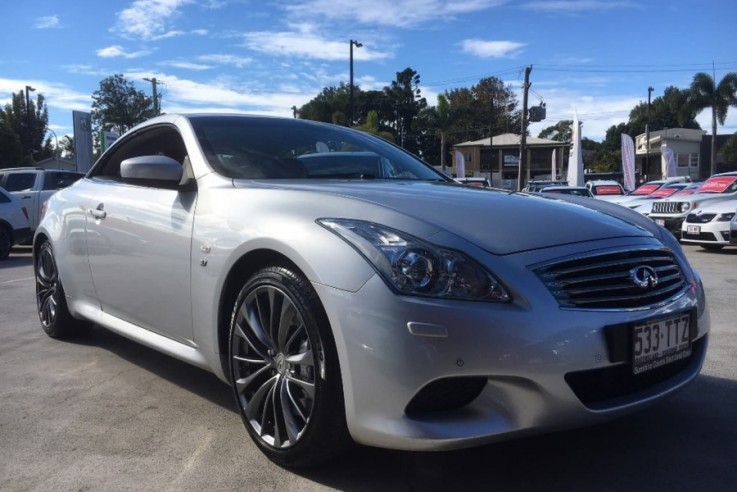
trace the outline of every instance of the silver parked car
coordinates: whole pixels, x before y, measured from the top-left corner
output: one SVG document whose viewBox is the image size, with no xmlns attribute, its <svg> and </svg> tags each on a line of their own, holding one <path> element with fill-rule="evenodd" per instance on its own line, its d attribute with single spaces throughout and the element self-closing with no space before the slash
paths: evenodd
<svg viewBox="0 0 737 492">
<path fill-rule="evenodd" d="M 674 237 L 642 215 L 608 202 L 572 196 L 546 196 L 461 186 L 401 149 L 371 135 L 337 126 L 299 120 L 236 115 L 164 115 L 138 126 L 115 142 L 82 180 L 52 196 L 33 242 L 38 312 L 45 332 L 56 339 L 84 334 L 93 323 L 211 372 L 231 385 L 238 410 L 253 441 L 272 460 L 286 466 L 309 466 L 329 459 L 351 442 L 403 450 L 444 450 L 594 423 L 632 412 L 674 392 L 696 377 L 705 357 L 710 319 L 699 275 L 690 266 Z"/>
</svg>

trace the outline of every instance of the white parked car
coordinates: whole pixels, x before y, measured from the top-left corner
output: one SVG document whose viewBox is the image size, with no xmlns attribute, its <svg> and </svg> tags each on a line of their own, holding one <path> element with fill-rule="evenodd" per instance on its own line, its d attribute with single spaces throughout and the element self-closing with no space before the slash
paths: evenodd
<svg viewBox="0 0 737 492">
<path fill-rule="evenodd" d="M 735 215 L 732 220 L 731 222 L 730 229 L 730 243 L 734 245 L 737 245 L 737 213 L 735 213 Z"/>
<path fill-rule="evenodd" d="M 31 230 L 29 224 L 29 216 L 28 211 L 18 198 L 4 189 L 0 187 L 0 261 L 8 257 L 13 246 L 27 240 L 31 235 Z"/>
<path fill-rule="evenodd" d="M 678 192 L 670 197 L 656 201 L 653 205 L 650 218 L 660 225 L 668 229 L 676 236 L 680 237 L 683 223 L 687 215 L 711 202 L 726 201 L 737 199 L 737 172 L 730 172 L 715 175 L 709 178 L 695 193 L 688 195 Z"/>
<path fill-rule="evenodd" d="M 737 210 L 737 199 L 709 203 L 689 213 L 683 223 L 681 233 L 681 241 L 685 243 L 699 244 L 703 248 L 711 250 L 717 250 L 730 245 L 730 224 L 735 217 L 735 210 Z"/>
<path fill-rule="evenodd" d="M 592 180 L 585 183 L 585 185 L 591 192 L 594 197 L 595 198 L 608 201 L 615 202 L 622 199 L 626 194 L 625 190 L 619 182 L 612 180 Z"/>
<path fill-rule="evenodd" d="M 350 442 L 401 450 L 445 450 L 590 424 L 633 413 L 683 388 L 698 375 L 706 355 L 710 322 L 702 283 L 675 238 L 650 220 L 619 205 L 582 197 L 523 193 L 460 186 L 413 155 L 379 138 L 344 127 L 302 120 L 239 115 L 168 115 L 141 124 L 116 141 L 81 180 L 52 196 L 33 240 L 37 311 L 44 331 L 55 339 L 84 335 L 92 323 L 206 370 L 231 385 L 235 405 L 254 444 L 275 462 L 292 467 L 313 465 L 340 453 Z"/>
</svg>

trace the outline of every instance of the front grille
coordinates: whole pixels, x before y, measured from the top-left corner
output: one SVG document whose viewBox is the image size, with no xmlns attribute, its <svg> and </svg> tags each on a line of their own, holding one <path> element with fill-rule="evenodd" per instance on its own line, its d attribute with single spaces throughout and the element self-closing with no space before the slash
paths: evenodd
<svg viewBox="0 0 737 492">
<path fill-rule="evenodd" d="M 712 233 L 704 233 L 704 232 L 697 234 L 690 234 L 687 232 L 682 232 L 683 239 L 707 241 L 714 242 L 718 240 L 716 236 Z"/>
<path fill-rule="evenodd" d="M 628 363 L 604 368 L 569 373 L 565 375 L 565 379 L 572 390 L 585 406 L 592 409 L 600 410 L 616 406 L 623 403 L 623 399 L 636 397 L 638 393 L 647 392 L 660 385 L 665 384 L 682 373 L 693 375 L 697 373 L 706 348 L 706 336 L 693 342 L 691 356 L 681 360 L 637 375 L 633 374 L 632 365 Z"/>
<path fill-rule="evenodd" d="M 605 309 L 638 308 L 662 304 L 680 294 L 687 285 L 683 274 L 677 262 L 669 250 L 644 248 L 632 250 L 623 250 L 573 258 L 531 267 L 563 308 Z M 658 282 L 650 282 L 644 287 L 638 286 L 636 282 L 645 271 L 654 272 Z"/>
<path fill-rule="evenodd" d="M 669 214 L 681 214 L 681 206 L 683 202 L 669 201 L 656 201 L 653 205 L 651 213 L 656 214 L 656 213 Z"/>
<path fill-rule="evenodd" d="M 703 224 L 709 222 L 715 218 L 716 214 L 711 213 L 707 214 L 698 214 L 692 213 L 687 215 L 686 222 L 689 223 Z"/>
</svg>

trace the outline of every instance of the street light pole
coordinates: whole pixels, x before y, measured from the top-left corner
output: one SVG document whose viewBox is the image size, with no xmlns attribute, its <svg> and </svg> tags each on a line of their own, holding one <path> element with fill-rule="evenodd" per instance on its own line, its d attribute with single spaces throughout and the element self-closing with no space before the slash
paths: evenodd
<svg viewBox="0 0 737 492">
<path fill-rule="evenodd" d="M 34 93 L 36 89 L 28 85 L 25 86 L 26 114 L 26 147 L 25 151 L 29 153 L 31 152 L 32 144 L 32 139 L 33 131 L 31 123 L 30 101 L 29 92 L 34 91 Z"/>
<path fill-rule="evenodd" d="M 360 42 L 350 39 L 350 68 L 349 107 L 349 115 L 350 119 L 349 126 L 353 126 L 354 122 L 355 122 L 354 117 L 354 80 L 353 57 L 353 47 L 359 48 L 363 46 Z"/>
<path fill-rule="evenodd" d="M 152 86 L 154 112 L 154 116 L 158 116 L 160 113 L 159 102 L 157 90 L 157 85 L 159 81 L 155 78 L 144 78 L 145 81 L 151 82 Z"/>
<path fill-rule="evenodd" d="M 57 168 L 59 167 L 58 158 L 58 138 L 56 134 L 52 129 L 48 128 L 45 130 L 53 134 L 55 140 L 54 149 L 52 153 Z"/>
<path fill-rule="evenodd" d="M 651 93 L 654 91 L 653 87 L 648 87 L 648 99 L 646 117 L 646 166 L 645 164 L 646 169 L 643 169 L 643 175 L 647 174 L 649 167 L 650 143 L 649 119 L 650 115 Z"/>
</svg>

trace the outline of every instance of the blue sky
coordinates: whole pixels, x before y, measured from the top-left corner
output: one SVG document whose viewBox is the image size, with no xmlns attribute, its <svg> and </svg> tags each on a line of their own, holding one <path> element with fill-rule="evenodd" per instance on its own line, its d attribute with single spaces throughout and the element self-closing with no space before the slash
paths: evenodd
<svg viewBox="0 0 737 492">
<path fill-rule="evenodd" d="M 530 105 L 546 102 L 548 120 L 531 125 L 531 135 L 578 112 L 585 137 L 600 141 L 608 127 L 627 120 L 629 110 L 647 97 L 647 88 L 652 85 L 654 99 L 669 85 L 686 88 L 697 71 L 715 72 L 717 80 L 737 69 L 736 2 L 732 0 L 515 0 L 289 0 L 121 0 L 6 1 L 0 7 L 3 26 L 0 48 L 0 103 L 5 104 L 12 94 L 30 85 L 45 95 L 49 110 L 49 124 L 59 137 L 72 131 L 72 110 L 90 111 L 91 96 L 105 77 L 120 72 L 150 95 L 152 85 L 142 79 L 154 77 L 161 81 L 162 109 L 166 113 L 195 111 L 240 112 L 292 116 L 291 107 L 304 105 L 324 88 L 349 81 L 349 39 L 359 40 L 364 47 L 354 49 L 354 83 L 364 89 L 380 89 L 394 80 L 396 73 L 410 66 L 420 74 L 423 94 L 431 105 L 442 91 L 473 85 L 485 76 L 497 76 L 519 93 L 525 66 L 532 64 Z M 737 132 L 737 108 L 733 108 L 719 133 Z M 710 115 L 705 111 L 696 119 L 710 133 Z"/>
</svg>

